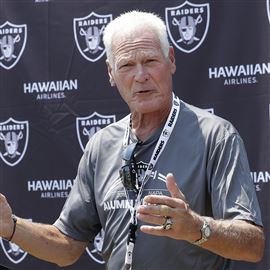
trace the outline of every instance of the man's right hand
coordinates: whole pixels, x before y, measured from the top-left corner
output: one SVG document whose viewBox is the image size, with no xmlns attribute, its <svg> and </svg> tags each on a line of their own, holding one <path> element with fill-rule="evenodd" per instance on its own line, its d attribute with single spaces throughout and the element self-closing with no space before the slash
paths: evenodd
<svg viewBox="0 0 270 270">
<path fill-rule="evenodd" d="M 12 210 L 6 198 L 3 194 L 0 193 L 0 237 L 2 237 L 8 239 L 11 237 L 13 230 L 14 222 L 12 218 Z"/>
</svg>

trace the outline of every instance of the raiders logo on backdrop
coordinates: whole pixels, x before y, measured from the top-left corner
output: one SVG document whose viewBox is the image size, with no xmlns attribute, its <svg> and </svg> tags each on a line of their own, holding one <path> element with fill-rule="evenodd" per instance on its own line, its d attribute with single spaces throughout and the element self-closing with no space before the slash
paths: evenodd
<svg viewBox="0 0 270 270">
<path fill-rule="evenodd" d="M 77 46 L 82 56 L 89 61 L 94 62 L 98 60 L 105 54 L 105 50 L 102 39 L 103 31 L 106 26 L 112 19 L 112 14 L 102 15 L 96 14 L 95 12 L 91 12 L 88 16 L 81 18 L 74 18 L 73 23 L 74 35 Z"/>
<path fill-rule="evenodd" d="M 27 36 L 27 26 L 26 24 L 18 25 L 6 21 L 4 24 L 0 25 L 0 66 L 8 70 L 12 68 L 16 65 L 23 53 L 26 44 Z"/>
<path fill-rule="evenodd" d="M 29 131 L 29 125 L 28 121 L 19 121 L 12 119 L 14 118 L 10 118 L 4 122 L 0 122 L 0 157 L 6 164 L 10 166 L 14 166 L 18 164 L 23 158 L 27 148 L 28 143 Z"/>
<path fill-rule="evenodd" d="M 8 259 L 15 264 L 22 262 L 28 253 L 21 249 L 19 246 L 14 243 L 8 241 L 0 237 L 0 242 L 3 250 Z M 28 221 L 32 222 L 32 219 L 30 218 L 29 217 Z"/>
<path fill-rule="evenodd" d="M 116 116 L 114 115 L 102 115 L 96 112 L 95 112 L 89 116 L 83 117 L 77 117 L 76 120 L 76 127 L 78 140 L 81 147 L 84 152 L 84 150 L 86 145 L 90 138 L 99 130 L 110 124 L 115 122 L 116 120 Z"/>
<path fill-rule="evenodd" d="M 24 260 L 24 259 L 28 253 L 24 251 L 17 245 L 13 243 L 3 239 L 4 238 L 0 238 L 1 245 L 4 252 L 8 259 L 15 264 L 17 264 Z"/>
<path fill-rule="evenodd" d="M 102 257 L 101 254 L 102 254 L 102 250 L 104 239 L 104 230 L 102 229 L 96 236 L 93 243 L 89 244 L 91 245 L 86 248 L 86 250 L 88 255 L 96 262 L 100 264 L 104 264 L 105 262 Z"/>
<path fill-rule="evenodd" d="M 204 4 L 196 4 L 186 1 L 184 3 L 178 6 L 165 9 L 165 19 L 169 37 L 176 48 L 186 53 L 190 53 L 198 49 L 203 42 L 207 34 L 209 25 L 210 17 L 210 9 L 208 3 Z"/>
</svg>

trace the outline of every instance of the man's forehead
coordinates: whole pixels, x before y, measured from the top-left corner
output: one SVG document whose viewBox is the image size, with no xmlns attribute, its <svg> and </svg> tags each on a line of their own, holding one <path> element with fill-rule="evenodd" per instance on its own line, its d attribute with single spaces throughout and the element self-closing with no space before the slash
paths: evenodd
<svg viewBox="0 0 270 270">
<path fill-rule="evenodd" d="M 141 50 L 139 49 L 137 50 L 132 50 L 126 53 L 121 53 L 116 55 L 115 58 L 116 62 L 126 61 L 130 60 L 150 58 L 159 56 L 161 52 L 154 51 L 149 49 L 150 50 L 145 49 Z"/>
<path fill-rule="evenodd" d="M 160 57 L 162 53 L 162 51 L 158 49 L 153 49 L 153 47 L 148 48 L 146 47 L 138 46 L 140 47 L 134 47 L 128 50 L 122 50 L 116 51 L 114 55 L 115 63 L 121 63 L 122 61 L 126 62 L 127 61 L 134 61 L 138 60 L 140 61 L 147 58 L 153 58 Z"/>
<path fill-rule="evenodd" d="M 125 42 L 134 43 L 144 40 L 150 40 L 154 43 L 158 42 L 158 40 L 159 40 L 156 32 L 154 32 L 154 30 L 141 27 L 142 28 L 131 29 L 130 31 L 124 30 L 126 31 L 120 31 L 116 33 L 113 35 L 112 44 L 116 46 L 118 46 Z"/>
<path fill-rule="evenodd" d="M 128 55 L 131 53 L 136 53 L 137 51 L 141 51 L 145 52 L 149 51 L 148 53 L 156 54 L 158 52 L 154 52 L 161 49 L 161 45 L 157 37 L 157 36 L 152 33 L 142 33 L 139 35 L 124 35 L 115 37 L 112 44 L 112 51 L 115 57 L 116 56 L 120 54 L 123 55 Z"/>
</svg>

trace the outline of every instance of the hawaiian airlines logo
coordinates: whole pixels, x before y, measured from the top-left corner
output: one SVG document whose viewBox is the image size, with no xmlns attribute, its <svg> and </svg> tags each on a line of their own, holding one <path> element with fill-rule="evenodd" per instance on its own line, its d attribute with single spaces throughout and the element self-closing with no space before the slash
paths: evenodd
<svg viewBox="0 0 270 270">
<path fill-rule="evenodd" d="M 108 125 L 115 122 L 116 120 L 116 116 L 114 115 L 102 115 L 96 112 L 95 112 L 89 116 L 85 117 L 77 117 L 76 120 L 76 127 L 78 140 L 82 150 L 84 151 L 86 145 L 90 138 L 98 131 Z"/>
<path fill-rule="evenodd" d="M 268 185 L 270 182 L 270 171 L 253 171 L 252 173 L 251 171 L 251 176 L 257 192 L 258 192 L 264 189 L 264 185 Z"/>
<path fill-rule="evenodd" d="M 104 230 L 102 229 L 96 236 L 93 243 L 88 247 L 86 249 L 88 255 L 96 262 L 100 264 L 104 264 L 105 263 L 102 257 L 102 250 L 104 239 Z"/>
<path fill-rule="evenodd" d="M 8 70 L 12 68 L 16 65 L 23 53 L 26 44 L 27 36 L 27 25 L 25 24 L 19 25 L 13 24 L 8 21 L 1 25 L 0 26 L 0 66 Z"/>
<path fill-rule="evenodd" d="M 82 56 L 88 61 L 95 62 L 101 58 L 105 53 L 105 49 L 102 41 L 102 37 L 103 31 L 106 26 L 112 19 L 112 14 L 101 15 L 94 13 L 96 12 L 91 12 L 88 16 L 80 18 L 74 18 L 73 23 L 73 27 L 76 44 Z"/>
<path fill-rule="evenodd" d="M 28 121 L 19 121 L 12 119 L 14 118 L 10 118 L 4 122 L 0 122 L 0 157 L 6 164 L 10 166 L 14 166 L 18 164 L 23 158 L 27 148 L 29 135 L 29 125 Z"/>
<path fill-rule="evenodd" d="M 78 79 L 71 79 L 69 80 L 45 81 L 27 82 L 26 81 L 23 85 L 23 90 L 24 94 L 29 95 L 36 97 L 36 100 L 57 100 L 66 98 L 69 94 L 79 89 L 79 84 Z"/>
<path fill-rule="evenodd" d="M 37 194 L 42 199 L 62 199 L 62 198 L 66 199 L 74 183 L 74 179 L 57 179 L 53 178 L 55 179 L 32 179 L 27 181 L 27 191 L 33 193 L 33 192 Z"/>
<path fill-rule="evenodd" d="M 210 8 L 208 3 L 204 4 L 196 4 L 186 1 L 184 3 L 178 6 L 165 9 L 165 17 L 168 34 L 171 40 L 175 47 L 182 51 L 186 53 L 190 53 L 198 49 L 203 42 L 207 34 L 209 25 L 210 17 Z"/>
<path fill-rule="evenodd" d="M 256 84 L 264 77 L 270 74 L 270 62 L 266 62 L 262 63 L 242 64 L 231 66 L 223 66 L 209 67 L 208 71 L 208 75 L 209 79 L 215 80 L 217 79 L 224 82 L 223 83 L 224 86 L 228 86 L 250 84 Z"/>
</svg>

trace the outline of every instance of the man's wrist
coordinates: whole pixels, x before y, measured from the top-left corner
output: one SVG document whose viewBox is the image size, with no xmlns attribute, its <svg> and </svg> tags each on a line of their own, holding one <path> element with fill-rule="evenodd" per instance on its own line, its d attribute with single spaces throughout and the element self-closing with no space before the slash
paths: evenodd
<svg viewBox="0 0 270 270">
<path fill-rule="evenodd" d="M 6 240 L 10 242 L 13 238 L 16 230 L 17 220 L 17 218 L 13 213 L 12 216 L 11 215 L 13 222 L 13 227 L 11 236 L 9 238 L 5 238 Z"/>
<path fill-rule="evenodd" d="M 201 237 L 194 242 L 195 245 L 200 245 L 205 242 L 208 241 L 211 235 L 212 231 L 209 223 L 207 219 L 204 218 L 203 220 L 203 224 L 200 230 L 201 234 Z"/>
</svg>

